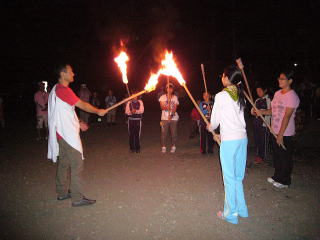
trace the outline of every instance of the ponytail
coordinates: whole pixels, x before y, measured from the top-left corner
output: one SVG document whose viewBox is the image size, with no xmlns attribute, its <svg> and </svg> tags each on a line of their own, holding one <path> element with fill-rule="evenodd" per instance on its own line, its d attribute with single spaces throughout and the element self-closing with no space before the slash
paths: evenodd
<svg viewBox="0 0 320 240">
<path fill-rule="evenodd" d="M 239 105 L 241 110 L 243 110 L 244 109 L 246 104 L 245 100 L 245 96 L 243 92 L 244 92 L 244 88 L 241 80 L 238 84 L 236 84 L 238 95 L 238 105 Z"/>
<path fill-rule="evenodd" d="M 233 65 L 230 65 L 224 69 L 224 75 L 228 77 L 229 81 L 234 85 L 235 85 L 237 89 L 238 99 L 238 104 L 241 110 L 243 110 L 245 107 L 245 99 L 244 92 L 243 94 L 244 88 L 242 82 L 243 79 L 242 74 L 240 70 L 237 66 Z"/>
</svg>

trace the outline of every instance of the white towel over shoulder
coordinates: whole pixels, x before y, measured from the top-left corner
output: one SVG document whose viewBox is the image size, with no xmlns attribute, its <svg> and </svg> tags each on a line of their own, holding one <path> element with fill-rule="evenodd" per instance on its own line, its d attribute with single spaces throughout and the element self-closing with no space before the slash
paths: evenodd
<svg viewBox="0 0 320 240">
<path fill-rule="evenodd" d="M 57 157 L 59 154 L 59 146 L 57 141 L 57 137 L 56 133 L 58 132 L 61 137 L 72 147 L 81 153 L 83 159 L 83 150 L 81 141 L 79 133 L 80 130 L 79 121 L 75 111 L 75 106 L 72 106 L 65 102 L 60 99 L 56 94 L 56 86 L 54 86 L 50 93 L 48 101 L 48 125 L 49 129 L 48 150 L 48 159 L 52 159 L 53 163 L 57 161 Z"/>
</svg>

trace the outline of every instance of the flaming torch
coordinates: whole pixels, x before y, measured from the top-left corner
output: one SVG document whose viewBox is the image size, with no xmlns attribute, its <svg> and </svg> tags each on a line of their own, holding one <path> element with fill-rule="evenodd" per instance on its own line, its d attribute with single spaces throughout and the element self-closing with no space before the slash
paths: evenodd
<svg viewBox="0 0 320 240">
<path fill-rule="evenodd" d="M 160 73 L 167 76 L 171 76 L 177 79 L 177 80 L 181 86 L 183 86 L 189 97 L 198 111 L 201 116 L 206 124 L 210 124 L 200 109 L 198 105 L 187 87 L 184 79 L 175 62 L 173 58 L 173 53 L 171 52 L 166 51 L 165 58 L 162 62 L 162 67 L 160 71 Z M 215 141 L 220 145 L 220 140 L 218 136 L 216 135 L 214 131 L 212 131 L 213 136 Z"/>
<path fill-rule="evenodd" d="M 121 72 L 123 81 L 126 86 L 127 91 L 128 95 L 129 97 L 130 95 L 130 93 L 128 85 L 127 70 L 127 66 L 126 62 L 130 61 L 129 60 L 129 58 L 127 54 L 123 51 L 119 54 L 120 55 L 113 60 L 117 63 L 117 64 Z"/>
<path fill-rule="evenodd" d="M 159 74 L 160 76 L 160 71 L 156 74 L 151 74 L 150 78 L 149 78 L 148 82 L 145 87 L 144 90 L 141 91 L 128 97 L 129 98 L 124 99 L 121 101 L 115 104 L 107 109 L 109 111 L 131 100 L 132 99 L 137 97 L 145 93 L 149 92 L 154 91 L 158 82 Z"/>
</svg>

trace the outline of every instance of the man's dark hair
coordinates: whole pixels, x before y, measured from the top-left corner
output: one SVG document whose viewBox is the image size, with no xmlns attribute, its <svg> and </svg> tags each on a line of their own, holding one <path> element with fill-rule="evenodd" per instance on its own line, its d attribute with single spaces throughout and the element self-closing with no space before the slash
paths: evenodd
<svg viewBox="0 0 320 240">
<path fill-rule="evenodd" d="M 64 63 L 60 64 L 56 67 L 55 74 L 58 79 L 60 78 L 60 73 L 62 72 L 66 72 L 67 70 L 67 66 L 71 66 L 70 65 L 69 63 Z"/>
<path fill-rule="evenodd" d="M 255 86 L 255 89 L 260 88 L 265 91 L 265 90 L 269 90 L 268 89 L 264 82 L 257 82 Z"/>
</svg>

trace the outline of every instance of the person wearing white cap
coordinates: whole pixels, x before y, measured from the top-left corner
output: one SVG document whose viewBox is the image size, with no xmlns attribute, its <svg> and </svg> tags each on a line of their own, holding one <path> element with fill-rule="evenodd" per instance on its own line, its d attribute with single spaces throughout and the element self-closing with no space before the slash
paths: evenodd
<svg viewBox="0 0 320 240">
<path fill-rule="evenodd" d="M 37 84 L 39 85 L 39 89 L 34 95 L 34 101 L 36 105 L 37 123 L 37 129 L 38 135 L 37 140 L 41 140 L 42 136 L 41 135 L 42 130 L 44 129 L 45 131 L 44 136 L 43 138 L 47 139 L 48 135 L 48 99 L 49 95 L 45 90 L 45 85 L 42 81 Z"/>
</svg>

